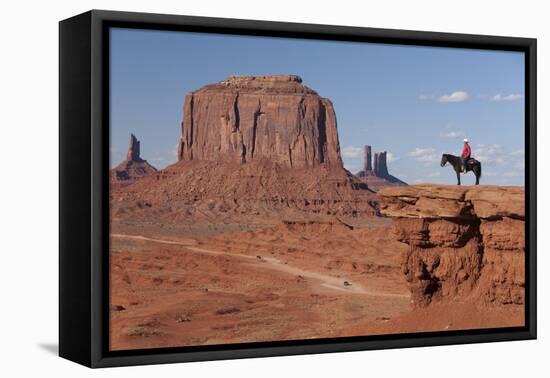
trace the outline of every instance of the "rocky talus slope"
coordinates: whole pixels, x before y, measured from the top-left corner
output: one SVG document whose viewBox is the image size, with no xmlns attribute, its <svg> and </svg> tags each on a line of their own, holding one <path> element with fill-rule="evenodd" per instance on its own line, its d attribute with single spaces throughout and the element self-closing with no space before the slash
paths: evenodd
<svg viewBox="0 0 550 378">
<path fill-rule="evenodd" d="M 394 218 L 394 232 L 398 240 L 410 246 L 403 257 L 402 268 L 411 289 L 412 299 L 417 306 L 424 306 L 434 301 L 461 298 L 473 298 L 485 303 L 502 304 L 524 304 L 525 220 L 524 189 L 519 187 L 480 186 L 466 187 L 432 185 L 386 187 L 379 192 L 381 214 Z"/>
<path fill-rule="evenodd" d="M 130 186 L 111 192 L 112 216 L 116 219 L 153 219 L 157 222 L 192 222 L 222 223 L 233 222 L 252 223 L 268 221 L 272 223 L 280 219 L 333 215 L 358 216 L 362 215 L 375 216 L 374 194 L 362 187 L 360 182 L 352 175 L 343 169 L 334 169 L 324 166 L 313 168 L 289 168 L 263 159 L 245 164 L 233 162 L 215 162 L 200 160 L 179 162 L 141 180 Z"/>
</svg>

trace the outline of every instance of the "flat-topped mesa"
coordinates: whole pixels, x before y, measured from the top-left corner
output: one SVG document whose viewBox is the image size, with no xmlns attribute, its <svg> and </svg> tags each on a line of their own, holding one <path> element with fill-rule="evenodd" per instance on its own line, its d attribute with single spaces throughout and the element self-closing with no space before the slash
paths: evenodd
<svg viewBox="0 0 550 378">
<path fill-rule="evenodd" d="M 234 161 L 244 163 L 256 160 L 267 159 L 283 166 L 295 168 L 307 168 L 323 165 L 331 167 L 343 168 L 338 137 L 335 112 L 331 102 L 303 84 L 301 77 L 294 75 L 274 75 L 270 76 L 231 76 L 218 83 L 207 85 L 186 95 L 184 105 L 184 118 L 182 124 L 182 132 L 178 149 L 178 160 Z"/>
<path fill-rule="evenodd" d="M 418 305 L 425 305 L 436 299 L 470 299 L 502 304 L 523 304 L 525 295 L 524 263 L 525 259 L 525 193 L 522 187 L 474 186 L 420 185 L 384 188 L 378 192 L 381 214 L 393 217 L 394 232 L 398 240 L 410 246 L 403 258 L 402 268 L 410 285 L 413 301 Z"/>
</svg>

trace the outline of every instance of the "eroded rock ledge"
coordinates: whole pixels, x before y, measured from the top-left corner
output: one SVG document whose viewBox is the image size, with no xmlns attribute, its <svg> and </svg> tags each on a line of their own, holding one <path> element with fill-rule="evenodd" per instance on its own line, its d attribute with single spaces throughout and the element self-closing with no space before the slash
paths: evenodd
<svg viewBox="0 0 550 378">
<path fill-rule="evenodd" d="M 419 185 L 417 186 L 389 187 L 379 191 L 380 214 L 394 218 L 394 232 L 398 240 L 411 246 L 402 259 L 402 269 L 411 288 L 412 299 L 417 306 L 424 306 L 435 300 L 466 298 L 470 297 L 497 304 L 524 304 L 525 221 L 524 188 L 518 187 L 484 186 L 464 187 L 437 185 Z"/>
</svg>

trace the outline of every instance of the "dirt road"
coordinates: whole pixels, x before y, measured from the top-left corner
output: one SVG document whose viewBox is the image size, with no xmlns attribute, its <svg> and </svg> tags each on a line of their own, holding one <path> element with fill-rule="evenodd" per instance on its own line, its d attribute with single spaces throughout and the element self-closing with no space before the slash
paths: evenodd
<svg viewBox="0 0 550 378">
<path fill-rule="evenodd" d="M 349 280 L 320 273 L 306 270 L 296 267 L 290 266 L 286 263 L 272 257 L 255 256 L 249 255 L 224 252 L 201 248 L 194 245 L 192 240 L 187 242 L 151 238 L 141 235 L 132 235 L 120 234 L 114 233 L 110 237 L 145 241 L 157 243 L 181 246 L 193 252 L 245 259 L 249 262 L 263 268 L 271 269 L 286 273 L 295 276 L 299 276 L 317 281 L 322 287 L 351 294 L 359 294 L 371 296 L 377 296 L 407 298 L 409 294 L 401 294 L 378 292 L 369 290 L 358 284 L 354 284 Z"/>
</svg>

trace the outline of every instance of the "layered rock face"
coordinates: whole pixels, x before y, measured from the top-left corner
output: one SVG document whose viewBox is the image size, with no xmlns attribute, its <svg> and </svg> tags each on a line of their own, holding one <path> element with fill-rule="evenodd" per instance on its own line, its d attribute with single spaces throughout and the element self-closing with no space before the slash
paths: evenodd
<svg viewBox="0 0 550 378">
<path fill-rule="evenodd" d="M 140 141 L 131 133 L 126 159 L 111 170 L 111 175 L 110 179 L 111 185 L 111 189 L 114 189 L 126 186 L 131 184 L 137 180 L 149 175 L 157 171 L 157 169 L 140 157 Z"/>
<path fill-rule="evenodd" d="M 335 113 L 331 102 L 303 84 L 300 77 L 293 75 L 274 75 L 270 76 L 232 76 L 218 83 L 205 86 L 188 94 L 185 98 L 181 137 L 178 150 L 179 160 L 201 160 L 237 162 L 242 163 L 265 159 L 286 167 L 315 167 L 321 165 L 342 168 Z"/>
<path fill-rule="evenodd" d="M 364 168 L 359 172 L 356 175 L 361 181 L 367 184 L 369 188 L 375 191 L 387 186 L 396 186 L 407 185 L 406 183 L 390 174 L 388 170 L 387 161 L 387 153 L 386 151 L 374 153 L 374 165 L 372 161 L 373 161 L 372 149 L 370 145 L 364 145 Z"/>
<path fill-rule="evenodd" d="M 525 217 L 523 188 L 487 186 L 466 187 L 423 185 L 385 188 L 379 192 L 381 214 L 394 218 L 394 232 L 398 240 L 409 245 L 409 249 L 403 257 L 402 268 L 411 289 L 412 297 L 416 305 L 422 306 L 439 299 L 474 298 L 486 303 L 507 304 L 524 304 Z"/>
</svg>

